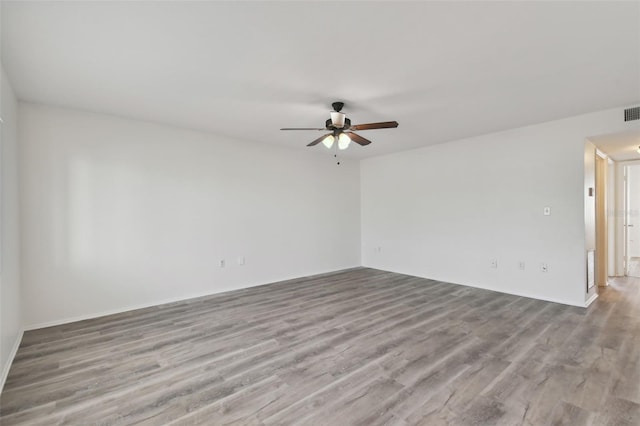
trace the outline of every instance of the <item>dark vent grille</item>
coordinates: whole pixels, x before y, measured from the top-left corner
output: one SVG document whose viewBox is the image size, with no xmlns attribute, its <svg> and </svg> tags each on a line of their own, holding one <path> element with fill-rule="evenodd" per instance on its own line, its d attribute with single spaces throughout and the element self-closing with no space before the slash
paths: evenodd
<svg viewBox="0 0 640 426">
<path fill-rule="evenodd" d="M 640 107 L 635 107 L 631 108 L 625 109 L 624 113 L 625 117 L 625 122 L 628 121 L 636 120 L 640 119 Z"/>
</svg>

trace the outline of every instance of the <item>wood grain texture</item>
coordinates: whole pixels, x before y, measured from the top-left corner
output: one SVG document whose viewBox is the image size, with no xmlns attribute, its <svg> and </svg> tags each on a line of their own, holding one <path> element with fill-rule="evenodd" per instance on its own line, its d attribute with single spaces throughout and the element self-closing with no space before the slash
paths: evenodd
<svg viewBox="0 0 640 426">
<path fill-rule="evenodd" d="M 588 310 L 366 268 L 357 269 L 288 281 L 26 332 L 0 399 L 1 425 L 286 425 L 640 425 L 640 279 L 616 280 Z"/>
</svg>

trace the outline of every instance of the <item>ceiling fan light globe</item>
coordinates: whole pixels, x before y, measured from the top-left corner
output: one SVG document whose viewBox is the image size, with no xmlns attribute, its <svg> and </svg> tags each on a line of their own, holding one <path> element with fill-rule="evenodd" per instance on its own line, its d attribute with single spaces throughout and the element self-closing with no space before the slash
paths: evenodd
<svg viewBox="0 0 640 426">
<path fill-rule="evenodd" d="M 330 135 L 328 136 L 322 140 L 322 143 L 329 149 L 333 146 L 334 140 L 335 139 L 333 135 Z"/>
<path fill-rule="evenodd" d="M 331 119 L 331 121 L 334 127 L 339 128 L 343 128 L 345 124 L 345 119 L 346 115 L 343 113 L 334 111 L 330 113 Z"/>
<path fill-rule="evenodd" d="M 341 133 L 338 139 L 338 149 L 343 150 L 347 149 L 351 142 L 351 141 L 350 137 L 346 134 L 345 133 Z"/>
</svg>

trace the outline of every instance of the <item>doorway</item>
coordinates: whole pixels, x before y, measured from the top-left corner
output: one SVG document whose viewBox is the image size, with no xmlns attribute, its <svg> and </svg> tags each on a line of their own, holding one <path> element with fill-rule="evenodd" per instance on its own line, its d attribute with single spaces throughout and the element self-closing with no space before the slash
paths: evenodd
<svg viewBox="0 0 640 426">
<path fill-rule="evenodd" d="M 603 255 L 606 250 L 607 275 L 604 283 L 602 274 L 594 273 L 594 280 L 600 285 L 607 285 L 611 278 L 625 276 L 640 277 L 640 129 L 635 128 L 617 133 L 589 137 L 588 141 L 595 145 L 596 157 L 593 163 L 593 176 L 585 175 L 587 184 L 595 187 L 595 199 L 590 199 L 588 210 L 596 212 L 595 228 L 595 235 L 591 233 L 588 248 L 597 248 L 594 254 L 594 263 L 599 263 L 597 250 Z M 595 242 L 605 223 L 606 243 L 601 237 L 599 242 Z M 605 177 L 604 185 L 599 177 Z M 604 212 L 602 202 L 605 203 Z M 602 172 L 603 167 L 607 170 Z"/>
<path fill-rule="evenodd" d="M 635 277 L 640 277 L 640 165 L 628 165 L 624 167 L 624 233 L 624 255 L 625 275 Z"/>
</svg>

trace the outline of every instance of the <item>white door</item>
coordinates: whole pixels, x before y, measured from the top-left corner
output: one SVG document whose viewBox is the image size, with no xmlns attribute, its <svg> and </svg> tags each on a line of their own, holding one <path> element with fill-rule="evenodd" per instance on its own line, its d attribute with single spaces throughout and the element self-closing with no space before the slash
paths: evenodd
<svg viewBox="0 0 640 426">
<path fill-rule="evenodd" d="M 626 255 L 627 275 L 634 276 L 640 276 L 640 166 L 627 166 L 625 169 L 626 193 L 625 214 L 626 240 Z"/>
</svg>

